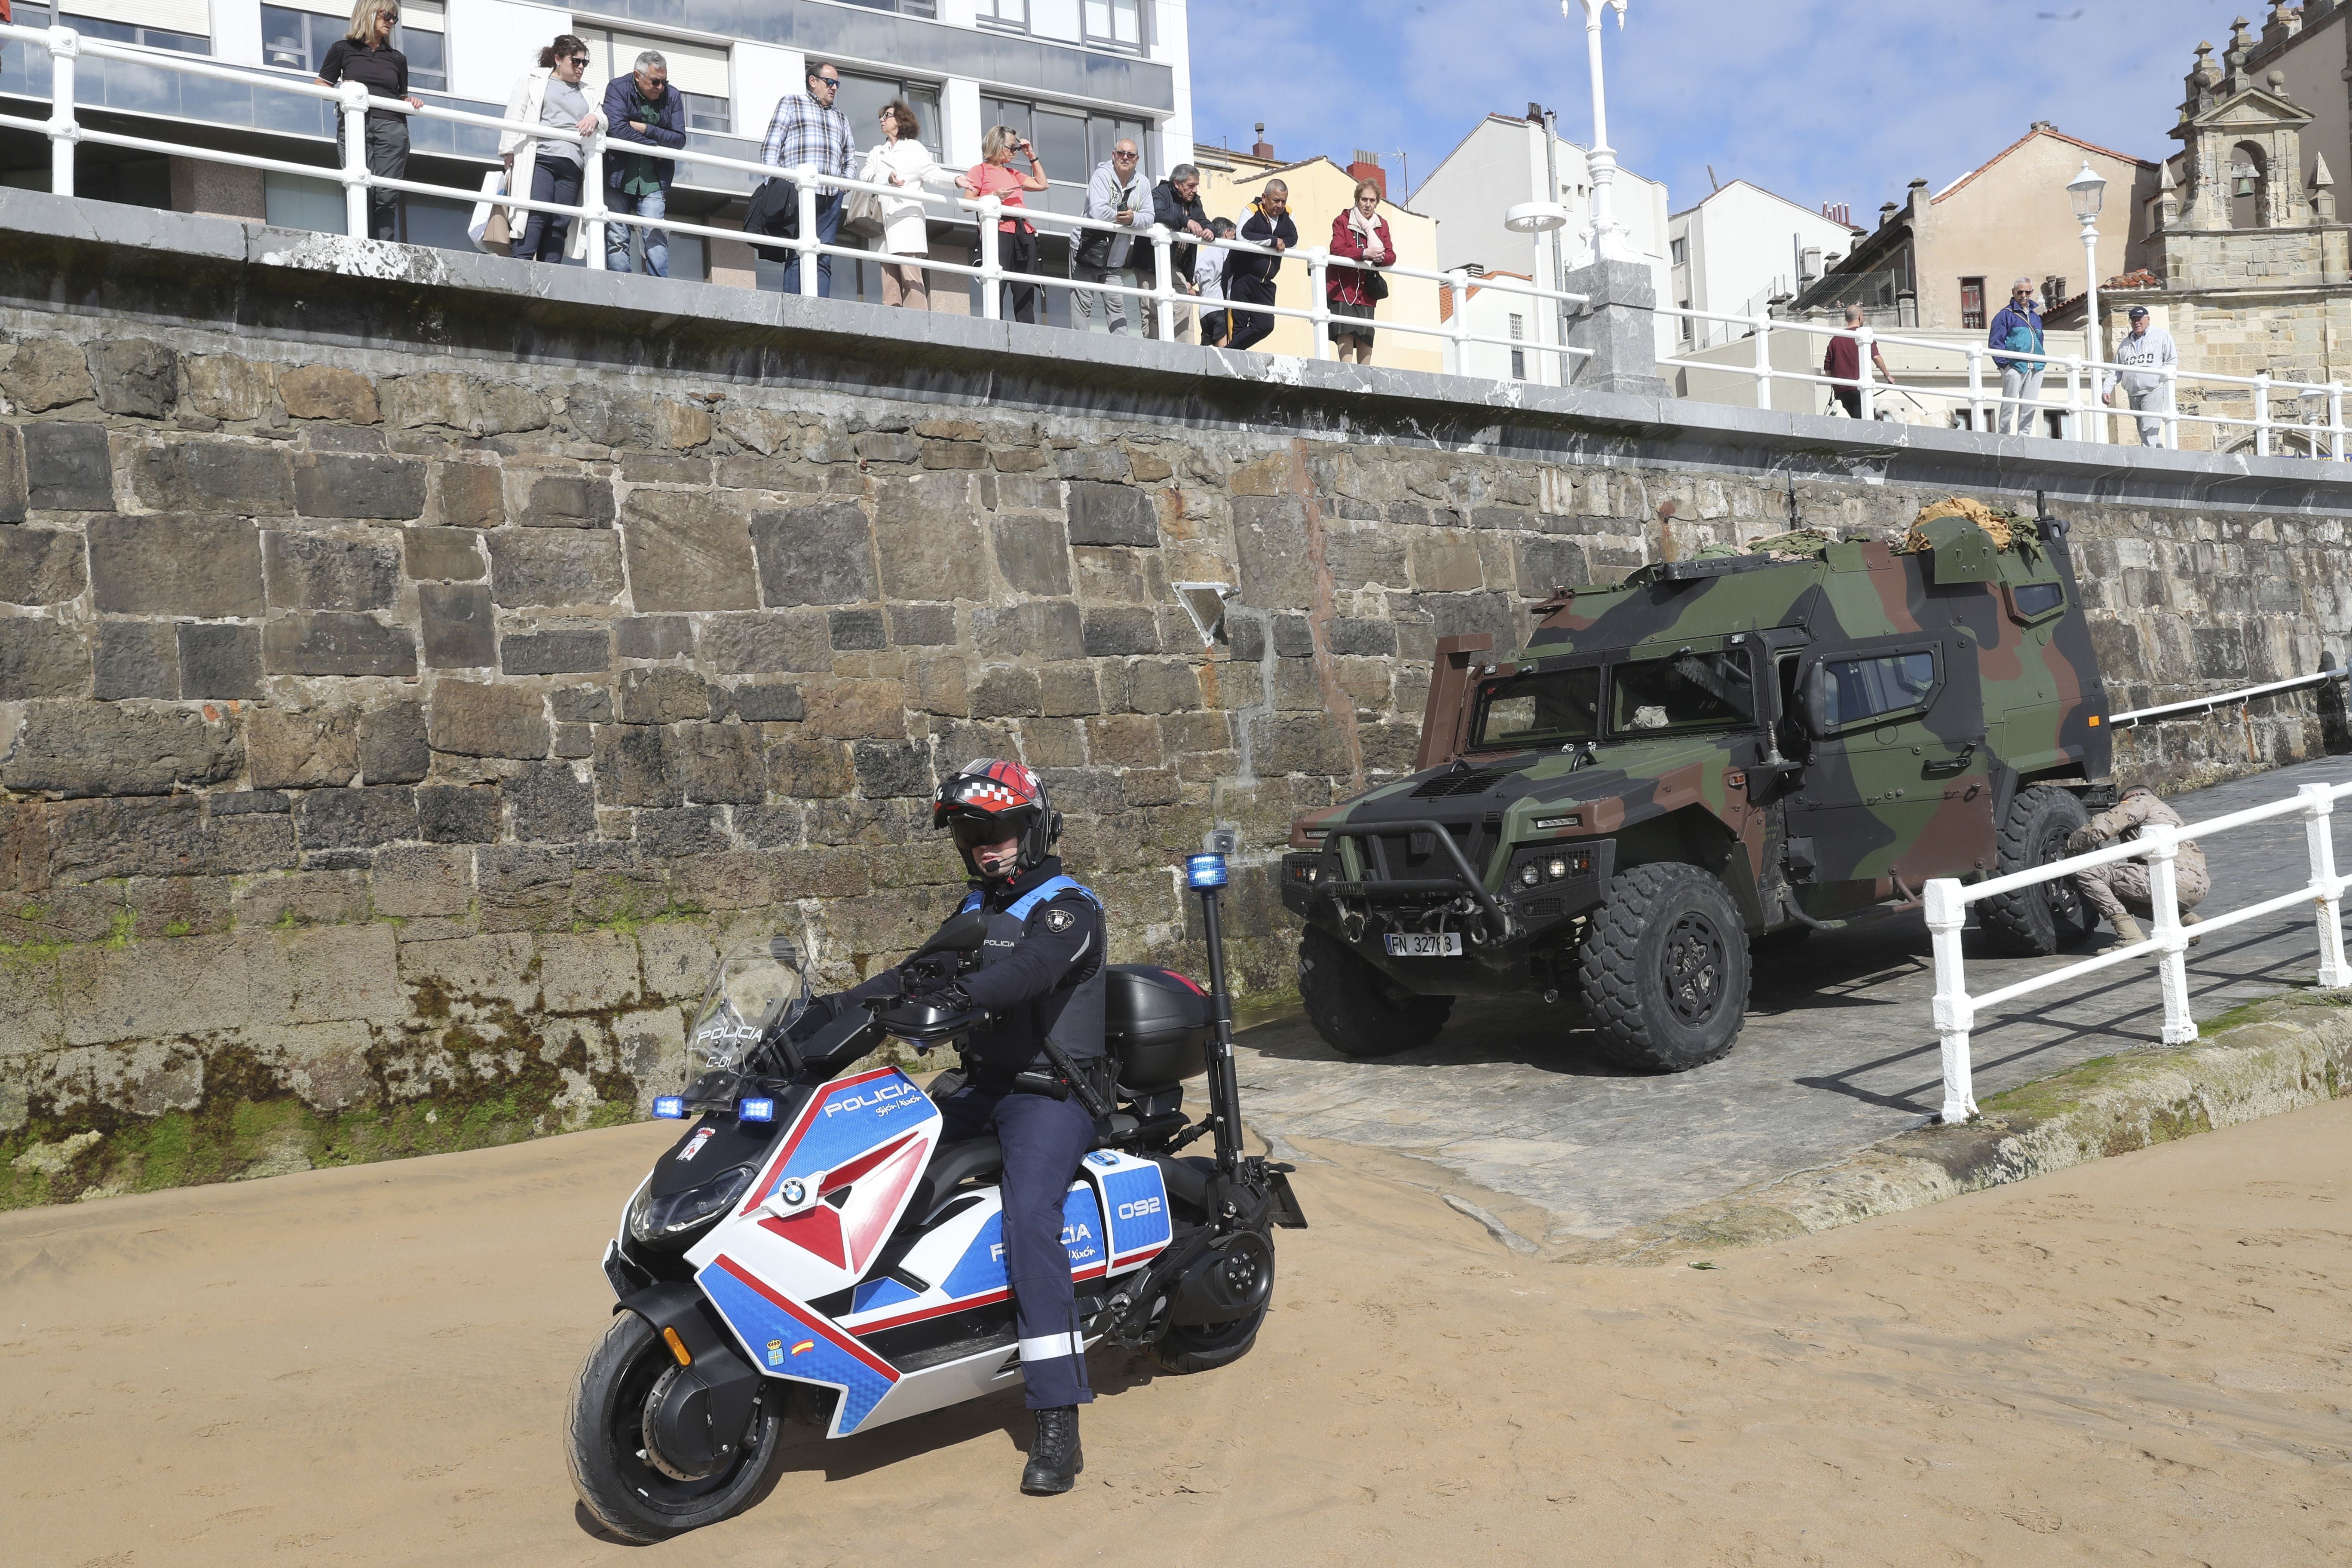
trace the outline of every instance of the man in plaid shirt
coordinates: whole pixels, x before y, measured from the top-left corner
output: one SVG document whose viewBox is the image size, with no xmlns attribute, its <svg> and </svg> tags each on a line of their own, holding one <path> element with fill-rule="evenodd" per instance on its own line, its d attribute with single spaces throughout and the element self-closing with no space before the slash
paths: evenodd
<svg viewBox="0 0 2352 1568">
<path fill-rule="evenodd" d="M 838 68 L 833 62 L 812 60 L 806 68 L 806 93 L 785 95 L 778 103 L 763 145 L 762 162 L 786 171 L 807 164 L 822 174 L 850 178 L 857 173 L 847 119 L 833 106 L 840 86 Z M 817 240 L 829 247 L 836 238 L 845 209 L 844 192 L 820 191 L 816 204 Z M 833 257 L 820 254 L 817 263 L 817 294 L 830 298 Z M 788 294 L 798 292 L 800 258 L 796 254 L 785 268 L 782 289 Z"/>
</svg>

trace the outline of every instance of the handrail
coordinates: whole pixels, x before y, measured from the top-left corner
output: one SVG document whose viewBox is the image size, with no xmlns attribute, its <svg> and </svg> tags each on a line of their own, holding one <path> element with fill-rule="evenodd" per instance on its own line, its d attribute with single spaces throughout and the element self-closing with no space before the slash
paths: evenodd
<svg viewBox="0 0 2352 1568">
<path fill-rule="evenodd" d="M 2143 721 L 2151 721 L 2191 713 L 2209 712 L 2219 707 L 2242 706 L 2252 700 L 2345 679 L 2352 674 L 2352 667 L 2337 668 L 2217 694 L 2208 698 L 2189 700 L 2111 715 L 2106 722 L 2112 727 L 2135 727 Z"/>
<path fill-rule="evenodd" d="M 2347 963 L 2339 910 L 2347 881 L 2336 873 L 2330 822 L 2336 801 L 2352 795 L 2352 784 L 2304 784 L 2292 796 L 2183 826 L 2150 823 L 2131 840 L 1966 885 L 1955 878 L 1931 878 L 1923 891 L 1936 974 L 1933 1016 L 1940 1043 L 1944 1096 L 1939 1120 L 1951 1124 L 1975 1116 L 1970 1036 L 1982 1011 L 2103 970 L 2148 958 L 2157 962 L 2164 1009 L 2163 1043 L 2172 1046 L 2194 1041 L 2200 1031 L 2190 1013 L 2184 956 L 2189 938 L 2180 916 L 2175 865 L 2180 846 L 2284 817 L 2303 818 L 2312 874 L 2302 888 L 2199 921 L 2200 933 L 2217 931 L 2306 904 L 2313 906 L 2319 951 L 2318 984 L 2323 989 L 2352 988 L 2352 965 Z M 2150 935 L 1975 996 L 1968 991 L 1962 934 L 1969 904 L 2037 887 L 2084 871 L 2137 858 L 2147 861 L 2152 915 Z"/>
</svg>

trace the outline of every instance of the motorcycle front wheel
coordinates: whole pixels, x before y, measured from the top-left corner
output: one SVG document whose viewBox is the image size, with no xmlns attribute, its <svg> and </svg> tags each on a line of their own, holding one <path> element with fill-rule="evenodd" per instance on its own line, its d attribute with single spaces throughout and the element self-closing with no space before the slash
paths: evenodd
<svg viewBox="0 0 2352 1568">
<path fill-rule="evenodd" d="M 783 1389 L 772 1382 L 762 1388 L 731 1465 L 700 1480 L 677 1480 L 654 1467 L 646 1458 L 645 1408 L 655 1385 L 674 1363 L 670 1351 L 647 1322 L 633 1311 L 618 1312 L 583 1364 L 573 1386 L 567 1422 L 566 1452 L 572 1477 L 582 1503 L 605 1528 L 633 1542 L 647 1545 L 725 1519 L 759 1502 L 772 1487 L 782 1464 Z"/>
</svg>

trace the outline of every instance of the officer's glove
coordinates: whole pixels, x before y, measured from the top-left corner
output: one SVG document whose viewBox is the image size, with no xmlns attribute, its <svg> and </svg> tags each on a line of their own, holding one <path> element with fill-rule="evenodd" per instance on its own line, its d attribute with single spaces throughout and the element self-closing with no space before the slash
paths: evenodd
<svg viewBox="0 0 2352 1568">
<path fill-rule="evenodd" d="M 2075 830 L 2066 841 L 2065 847 L 2069 855 L 2082 855 L 2100 847 L 2101 839 L 2093 828 L 2086 826 Z"/>
<path fill-rule="evenodd" d="M 800 1017 L 786 1030 L 786 1038 L 796 1044 L 807 1040 L 835 1019 L 840 1015 L 841 1004 L 837 994 L 813 998 Z"/>
<path fill-rule="evenodd" d="M 902 994 L 912 996 L 936 990 L 953 982 L 961 969 L 959 956 L 953 953 L 941 952 L 923 955 L 899 967 Z"/>
</svg>

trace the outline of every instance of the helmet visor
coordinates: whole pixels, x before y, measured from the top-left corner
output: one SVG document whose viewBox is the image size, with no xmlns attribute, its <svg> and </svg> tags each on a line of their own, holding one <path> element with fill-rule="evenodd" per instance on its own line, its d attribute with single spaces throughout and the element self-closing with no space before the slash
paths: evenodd
<svg viewBox="0 0 2352 1568">
<path fill-rule="evenodd" d="M 986 846 L 1000 844 L 1021 837 L 1021 824 L 1010 816 L 965 812 L 955 815 L 948 824 L 953 842 L 960 850 L 970 852 Z"/>
</svg>

